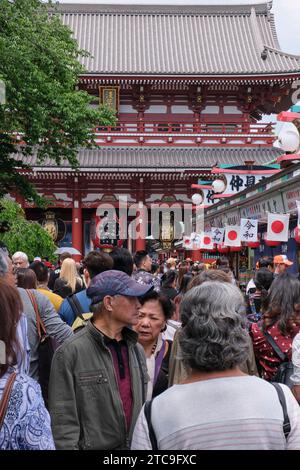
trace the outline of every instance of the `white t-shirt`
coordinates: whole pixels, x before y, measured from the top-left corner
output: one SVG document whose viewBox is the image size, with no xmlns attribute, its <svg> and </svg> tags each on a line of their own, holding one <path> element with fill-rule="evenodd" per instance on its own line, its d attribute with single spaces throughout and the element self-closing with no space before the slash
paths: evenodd
<svg viewBox="0 0 300 470">
<path fill-rule="evenodd" d="M 300 333 L 299 333 L 294 337 L 292 345 L 292 361 L 294 368 L 293 374 L 291 377 L 291 381 L 292 381 L 294 385 L 300 385 Z"/>
<path fill-rule="evenodd" d="M 187 384 L 174 385 L 153 400 L 152 411 L 152 423 L 160 450 L 280 450 L 288 449 L 300 450 L 300 408 L 288 387 L 281 385 L 285 395 L 291 427 L 290 435 L 286 441 L 283 431 L 283 411 L 275 387 L 271 384 L 259 378 L 252 376 L 234 377 L 213 379 Z M 144 449 L 150 451 L 151 445 L 148 433 L 148 428 L 143 408 L 137 421 L 133 436 L 132 450 Z"/>
<path fill-rule="evenodd" d="M 251 279 L 248 283 L 246 289 L 246 294 L 248 294 L 249 290 L 252 289 L 256 289 L 256 286 L 253 279 Z"/>
<path fill-rule="evenodd" d="M 175 334 L 178 328 L 181 327 L 181 322 L 179 322 L 175 320 L 168 320 L 167 323 L 167 327 L 166 331 L 162 333 L 162 335 L 163 339 L 173 341 Z"/>
</svg>

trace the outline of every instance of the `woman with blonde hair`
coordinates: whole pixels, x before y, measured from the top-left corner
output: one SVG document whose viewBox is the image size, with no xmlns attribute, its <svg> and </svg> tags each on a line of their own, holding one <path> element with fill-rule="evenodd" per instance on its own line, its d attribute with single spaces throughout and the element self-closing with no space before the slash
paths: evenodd
<svg viewBox="0 0 300 470">
<path fill-rule="evenodd" d="M 75 261 L 71 258 L 66 258 L 62 264 L 59 278 L 55 281 L 54 288 L 53 292 L 59 295 L 64 298 L 80 291 L 84 288 L 82 280 L 79 276 L 77 270 Z"/>
</svg>

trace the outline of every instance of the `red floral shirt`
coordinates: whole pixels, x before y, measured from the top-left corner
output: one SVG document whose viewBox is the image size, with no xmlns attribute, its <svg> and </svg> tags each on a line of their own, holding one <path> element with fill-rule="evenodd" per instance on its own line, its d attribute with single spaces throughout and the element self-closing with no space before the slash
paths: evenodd
<svg viewBox="0 0 300 470">
<path fill-rule="evenodd" d="M 273 378 L 277 371 L 278 367 L 281 363 L 281 361 L 274 351 L 271 345 L 267 341 L 258 324 L 256 323 L 252 323 L 250 331 L 250 335 L 252 339 L 255 356 L 262 368 L 262 378 L 269 380 Z M 283 335 L 278 328 L 278 323 L 266 329 L 273 338 L 282 352 L 287 354 L 291 361 L 292 349 L 292 342 L 296 332 L 292 335 Z"/>
</svg>

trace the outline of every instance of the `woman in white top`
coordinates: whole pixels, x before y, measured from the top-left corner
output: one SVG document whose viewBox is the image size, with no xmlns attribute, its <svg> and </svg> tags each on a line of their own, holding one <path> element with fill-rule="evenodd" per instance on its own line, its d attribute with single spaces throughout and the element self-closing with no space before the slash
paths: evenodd
<svg viewBox="0 0 300 470">
<path fill-rule="evenodd" d="M 269 450 L 300 449 L 300 409 L 290 390 L 284 385 L 277 384 L 285 399 L 290 425 L 290 432 L 286 436 L 283 427 L 284 419 L 283 408 L 279 400 L 276 388 L 271 384 L 257 377 L 245 375 L 238 367 L 247 359 L 249 344 L 248 337 L 239 313 L 243 304 L 243 298 L 238 288 L 232 284 L 216 282 L 206 282 L 190 290 L 185 296 L 181 305 L 181 318 L 184 325 L 179 337 L 182 358 L 188 369 L 188 378 L 181 383 L 170 388 L 153 400 L 151 419 L 159 450 L 248 450 L 252 449 Z M 154 449 L 149 438 L 148 424 L 143 408 L 137 421 L 132 442 L 132 449 Z"/>
</svg>

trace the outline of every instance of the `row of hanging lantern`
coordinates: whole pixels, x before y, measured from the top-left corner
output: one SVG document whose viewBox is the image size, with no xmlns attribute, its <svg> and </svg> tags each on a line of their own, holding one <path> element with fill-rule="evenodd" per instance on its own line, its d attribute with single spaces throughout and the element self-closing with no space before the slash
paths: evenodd
<svg viewBox="0 0 300 470">
<path fill-rule="evenodd" d="M 255 242 L 246 242 L 239 246 L 226 246 L 223 242 L 214 246 L 214 248 L 212 249 L 201 248 L 200 252 L 201 251 L 206 252 L 210 252 L 212 253 L 217 251 L 222 254 L 226 254 L 234 252 L 240 252 L 242 249 L 247 248 L 256 249 L 260 247 L 262 242 L 259 240 Z M 264 244 L 269 247 L 275 247 L 280 246 L 282 242 L 278 241 L 275 241 L 264 239 Z M 294 238 L 297 243 L 300 244 L 300 228 L 296 227 L 294 230 Z"/>
</svg>

